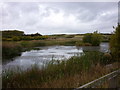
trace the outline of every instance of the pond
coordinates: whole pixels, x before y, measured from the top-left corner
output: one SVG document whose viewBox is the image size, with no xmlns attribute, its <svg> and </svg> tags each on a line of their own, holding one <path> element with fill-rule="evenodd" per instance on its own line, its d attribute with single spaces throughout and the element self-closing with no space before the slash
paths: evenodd
<svg viewBox="0 0 120 90">
<path fill-rule="evenodd" d="M 71 57 L 77 55 L 82 55 L 79 53 L 83 53 L 85 51 L 95 51 L 108 52 L 109 50 L 109 43 L 101 43 L 100 46 L 78 46 L 80 47 L 76 46 L 78 47 L 74 46 L 52 46 L 38 47 L 36 47 L 41 49 L 39 50 L 34 50 L 23 52 L 22 52 L 21 56 L 16 57 L 11 60 L 9 60 L 9 62 L 3 64 L 3 70 L 6 69 L 11 69 L 11 70 L 16 68 L 18 67 L 24 70 L 30 68 L 31 68 L 31 66 L 36 64 L 41 67 L 45 65 L 50 61 L 54 59 L 55 60 L 66 60 Z"/>
</svg>

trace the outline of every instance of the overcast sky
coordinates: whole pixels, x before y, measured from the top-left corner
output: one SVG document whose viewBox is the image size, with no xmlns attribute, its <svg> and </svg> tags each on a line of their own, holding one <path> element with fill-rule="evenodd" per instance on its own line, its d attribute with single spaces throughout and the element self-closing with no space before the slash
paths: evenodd
<svg viewBox="0 0 120 90">
<path fill-rule="evenodd" d="M 72 2 L 62 2 L 52 3 L 54 2 L 48 3 L 49 2 L 44 3 L 40 2 L 41 3 L 35 2 L 25 2 L 3 2 L 5 3 L 0 3 L 0 9 L 2 9 L 2 12 L 0 12 L 1 18 L 0 19 L 2 19 L 2 27 L 0 24 L 0 29 L 5 30 L 21 30 L 25 32 L 26 33 L 35 33 L 37 32 L 44 35 L 49 34 L 68 34 L 85 33 L 92 32 L 96 30 L 103 33 L 111 33 L 114 29 L 111 27 L 116 26 L 116 25 L 118 21 L 118 3 L 116 2 Z"/>
</svg>

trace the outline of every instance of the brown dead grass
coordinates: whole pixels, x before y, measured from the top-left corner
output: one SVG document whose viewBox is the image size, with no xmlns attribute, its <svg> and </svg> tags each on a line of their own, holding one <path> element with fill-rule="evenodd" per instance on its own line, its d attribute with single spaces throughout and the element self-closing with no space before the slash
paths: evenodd
<svg viewBox="0 0 120 90">
<path fill-rule="evenodd" d="M 84 71 L 78 74 L 76 74 L 73 76 L 69 76 L 56 80 L 55 80 L 48 82 L 44 83 L 39 87 L 44 88 L 76 88 L 91 81 L 96 79 L 115 70 L 119 68 L 120 68 L 120 63 L 116 62 L 117 63 L 113 63 L 109 68 L 105 66 L 100 66 L 102 65 L 98 64 L 94 67 L 89 70 L 89 72 L 86 72 Z M 107 88 L 108 86 L 107 82 L 106 84 L 105 82 L 104 86 L 101 87 Z"/>
</svg>

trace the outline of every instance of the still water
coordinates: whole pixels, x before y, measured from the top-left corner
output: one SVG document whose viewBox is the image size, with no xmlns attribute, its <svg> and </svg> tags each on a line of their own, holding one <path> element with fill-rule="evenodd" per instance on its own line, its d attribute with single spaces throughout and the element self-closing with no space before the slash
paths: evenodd
<svg viewBox="0 0 120 90">
<path fill-rule="evenodd" d="M 56 60 L 65 60 L 71 57 L 79 54 L 79 56 L 81 52 L 82 53 L 85 51 L 95 51 L 108 52 L 109 50 L 109 43 L 101 43 L 100 46 L 78 46 L 80 47 L 72 46 L 52 46 L 38 47 L 36 47 L 41 49 L 39 50 L 34 50 L 23 52 L 22 52 L 21 56 L 19 56 L 15 58 L 4 64 L 3 65 L 3 70 L 6 69 L 11 69 L 11 71 L 14 67 L 14 69 L 18 67 L 22 69 L 27 69 L 31 67 L 31 66 L 36 64 L 41 67 L 45 65 L 50 61 L 53 59 Z"/>
</svg>

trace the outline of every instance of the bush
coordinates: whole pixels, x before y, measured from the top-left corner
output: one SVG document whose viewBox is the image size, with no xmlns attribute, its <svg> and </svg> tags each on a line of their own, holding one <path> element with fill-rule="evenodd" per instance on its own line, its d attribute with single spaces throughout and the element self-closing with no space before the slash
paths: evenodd
<svg viewBox="0 0 120 90">
<path fill-rule="evenodd" d="M 85 43 L 89 43 L 93 45 L 94 46 L 98 46 L 100 44 L 101 40 L 101 35 L 96 31 L 93 33 L 89 33 L 85 34 L 85 36 L 83 38 L 83 42 Z"/>
<path fill-rule="evenodd" d="M 86 43 L 92 43 L 92 34 L 90 33 L 89 33 L 85 34 L 85 36 L 83 38 L 83 42 Z"/>
<path fill-rule="evenodd" d="M 41 40 L 48 39 L 48 37 L 46 36 L 36 36 L 35 35 L 34 40 Z"/>
<path fill-rule="evenodd" d="M 34 40 L 34 37 L 28 36 L 21 36 L 21 38 L 20 36 L 21 40 Z"/>
<path fill-rule="evenodd" d="M 73 38 L 75 36 L 73 35 L 66 35 L 65 38 Z"/>
<path fill-rule="evenodd" d="M 119 22 L 117 27 L 116 27 L 114 32 L 112 36 L 111 35 L 110 46 L 111 53 L 114 59 L 115 60 L 120 61 L 120 27 Z"/>
<path fill-rule="evenodd" d="M 15 36 L 11 38 L 13 39 L 11 40 L 16 41 L 20 41 L 20 38 L 17 36 Z"/>
<path fill-rule="evenodd" d="M 11 38 L 2 38 L 2 41 L 13 41 L 13 39 Z"/>
<path fill-rule="evenodd" d="M 101 61 L 102 64 L 110 64 L 112 61 L 112 57 L 109 53 L 105 53 L 102 58 Z"/>
<path fill-rule="evenodd" d="M 101 38 L 100 34 L 99 34 L 96 32 L 95 31 L 92 35 L 92 39 L 91 44 L 94 46 L 98 46 L 100 43 Z"/>
</svg>

